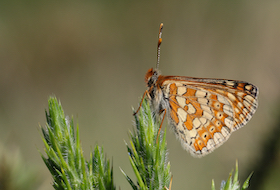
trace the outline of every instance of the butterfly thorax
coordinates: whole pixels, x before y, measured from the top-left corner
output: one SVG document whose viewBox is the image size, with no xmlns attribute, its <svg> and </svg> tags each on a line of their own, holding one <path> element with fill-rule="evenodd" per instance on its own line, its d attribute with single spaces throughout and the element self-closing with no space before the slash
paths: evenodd
<svg viewBox="0 0 280 190">
<path fill-rule="evenodd" d="M 164 87 L 160 84 L 159 79 L 159 78 L 163 77 L 161 76 L 159 71 L 155 69 L 155 70 L 152 68 L 148 70 L 145 77 L 145 81 L 147 85 L 147 93 L 148 99 L 149 99 L 152 106 L 154 112 L 155 111 L 157 113 L 161 112 L 164 108 L 165 110 L 168 102 L 168 100 L 165 93 L 164 95 L 164 89 L 161 89 Z"/>
</svg>

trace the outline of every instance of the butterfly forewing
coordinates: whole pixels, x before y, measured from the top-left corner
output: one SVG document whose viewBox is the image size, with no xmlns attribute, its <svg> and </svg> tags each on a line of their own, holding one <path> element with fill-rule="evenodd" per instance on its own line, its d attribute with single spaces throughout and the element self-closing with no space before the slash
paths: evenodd
<svg viewBox="0 0 280 190">
<path fill-rule="evenodd" d="M 152 96 L 151 100 L 154 105 L 160 104 L 161 109 L 166 109 L 169 121 L 175 132 L 181 141 L 183 146 L 194 155 L 201 156 L 208 154 L 227 140 L 232 132 L 246 124 L 250 119 L 257 107 L 257 98 L 258 90 L 256 86 L 246 82 L 221 79 L 208 79 L 184 77 L 166 76 L 160 76 L 152 78 L 151 76 L 150 86 L 148 90 Z"/>
</svg>

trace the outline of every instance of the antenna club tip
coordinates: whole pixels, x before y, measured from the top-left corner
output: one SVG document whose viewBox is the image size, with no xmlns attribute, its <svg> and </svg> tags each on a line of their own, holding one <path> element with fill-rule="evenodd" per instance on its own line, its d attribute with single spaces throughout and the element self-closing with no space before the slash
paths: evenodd
<svg viewBox="0 0 280 190">
<path fill-rule="evenodd" d="M 159 47 L 162 41 L 162 38 L 159 38 L 158 43 L 158 45 Z"/>
<path fill-rule="evenodd" d="M 160 25 L 160 29 L 161 31 L 163 27 L 163 23 L 161 23 Z"/>
</svg>

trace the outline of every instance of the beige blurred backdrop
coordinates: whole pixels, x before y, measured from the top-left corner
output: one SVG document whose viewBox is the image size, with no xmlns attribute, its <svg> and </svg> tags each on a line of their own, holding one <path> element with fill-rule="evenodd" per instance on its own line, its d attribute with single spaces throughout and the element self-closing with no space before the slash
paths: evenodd
<svg viewBox="0 0 280 190">
<path fill-rule="evenodd" d="M 38 189 L 53 189 L 51 185 L 51 177 L 40 156 L 38 149 L 43 150 L 43 146 L 38 125 L 45 125 L 45 112 L 49 96 L 54 95 L 60 100 L 66 114 L 75 118 L 75 122 L 79 122 L 81 140 L 85 156 L 88 158 L 92 147 L 97 143 L 103 146 L 108 158 L 113 158 L 115 185 L 124 189 L 131 189 L 119 169 L 119 166 L 135 180 L 128 158 L 124 142 L 129 140 L 128 132 L 133 126 L 132 107 L 137 107 L 140 99 L 146 88 L 144 78 L 146 71 L 156 65 L 156 49 L 159 24 L 164 23 L 160 68 L 163 75 L 178 75 L 208 78 L 224 78 L 248 81 L 259 87 L 259 107 L 252 119 L 244 128 L 235 132 L 225 144 L 206 157 L 200 159 L 191 157 L 189 153 L 183 150 L 171 130 L 167 130 L 167 140 L 173 178 L 172 189 L 211 189 L 211 179 L 215 179 L 217 190 L 220 185 L 221 180 L 225 180 L 238 158 L 241 182 L 245 179 L 263 157 L 263 147 L 273 132 L 277 117 L 276 113 L 280 95 L 280 1 L 271 0 L 263 1 L 254 0 L 216 1 L 127 1 L 23 1 L 16 0 L 0 2 L 0 142 L 11 149 L 15 147 L 19 148 L 27 167 L 35 167 L 41 180 Z M 276 187 L 267 179 L 258 185 L 264 189 L 263 185 L 270 182 L 272 188 L 279 187 L 279 179 Z M 275 167 L 280 167 L 279 161 Z M 169 128 L 166 121 L 164 126 Z"/>
</svg>

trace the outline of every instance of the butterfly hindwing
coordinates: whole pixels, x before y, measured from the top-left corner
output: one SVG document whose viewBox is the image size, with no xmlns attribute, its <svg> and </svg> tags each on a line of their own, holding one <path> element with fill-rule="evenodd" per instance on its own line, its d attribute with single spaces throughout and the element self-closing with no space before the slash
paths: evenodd
<svg viewBox="0 0 280 190">
<path fill-rule="evenodd" d="M 237 84 L 235 85 L 229 85 L 229 87 L 225 87 L 226 82 L 222 79 L 196 79 L 199 81 L 189 80 L 179 80 L 177 76 L 172 80 L 169 76 L 167 80 L 161 84 L 166 88 L 165 96 L 167 96 L 169 101 L 169 108 L 167 108 L 170 122 L 183 145 L 187 149 L 193 154 L 198 156 L 208 154 L 228 139 L 232 131 L 233 131 L 247 123 L 251 116 L 255 111 L 257 104 L 256 97 L 257 93 L 246 92 L 244 89 L 245 84 L 237 81 L 228 82 L 228 84 Z M 246 85 L 250 85 L 257 91 L 256 87 L 250 84 L 246 83 Z M 243 85 L 243 89 L 237 88 Z"/>
</svg>

